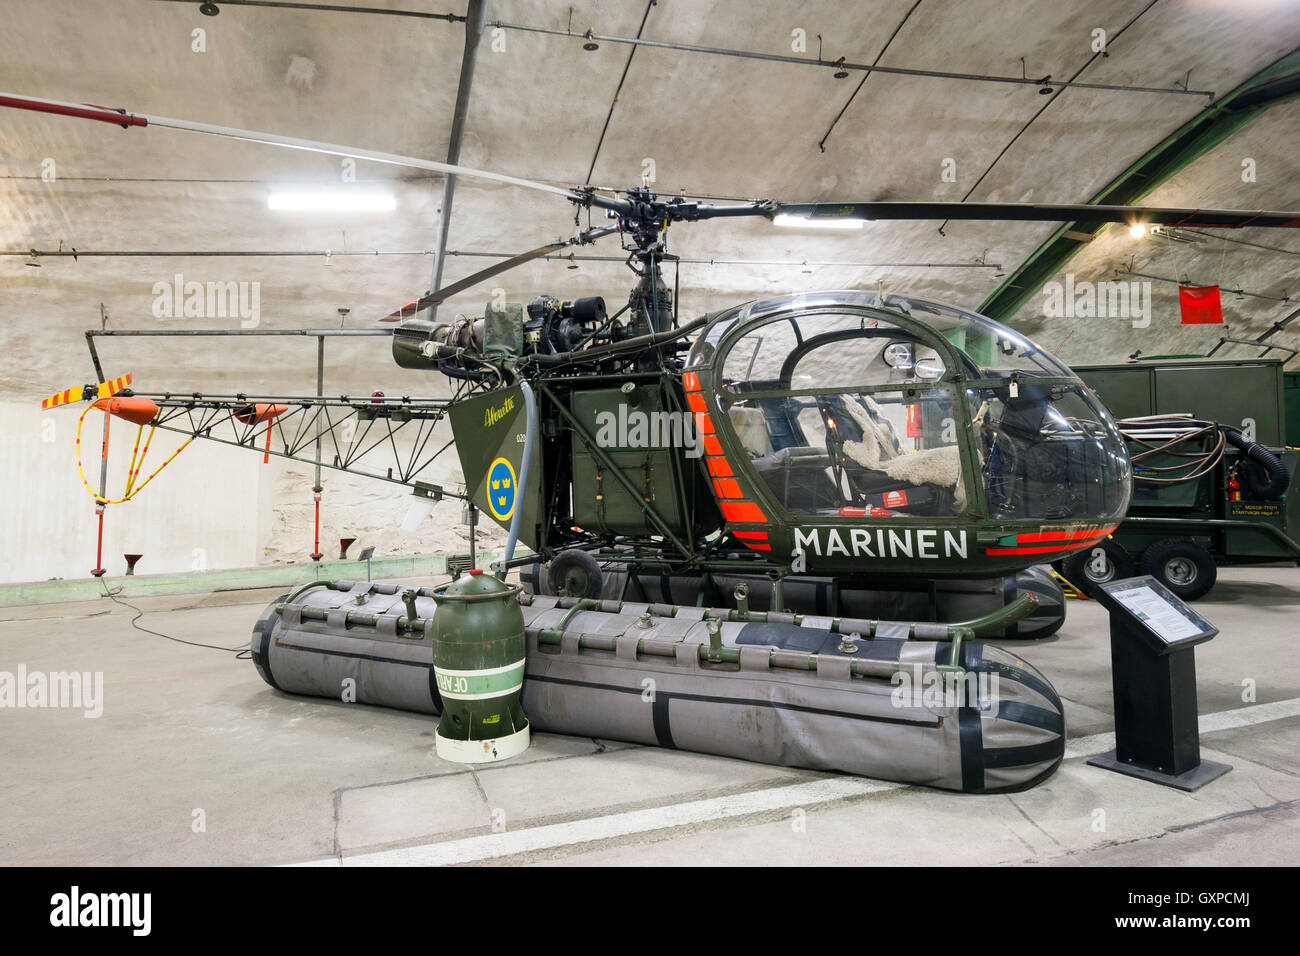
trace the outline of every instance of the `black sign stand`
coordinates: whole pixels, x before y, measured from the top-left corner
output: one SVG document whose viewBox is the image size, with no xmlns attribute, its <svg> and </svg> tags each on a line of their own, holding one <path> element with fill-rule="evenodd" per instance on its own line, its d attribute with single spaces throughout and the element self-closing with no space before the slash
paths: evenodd
<svg viewBox="0 0 1300 956">
<path fill-rule="evenodd" d="M 1218 631 L 1149 575 L 1101 585 L 1095 596 L 1110 615 L 1110 625 L 1116 749 L 1086 762 L 1090 764 L 1186 791 L 1194 791 L 1229 771 L 1230 765 L 1200 760 L 1194 646 L 1212 639 Z"/>
</svg>

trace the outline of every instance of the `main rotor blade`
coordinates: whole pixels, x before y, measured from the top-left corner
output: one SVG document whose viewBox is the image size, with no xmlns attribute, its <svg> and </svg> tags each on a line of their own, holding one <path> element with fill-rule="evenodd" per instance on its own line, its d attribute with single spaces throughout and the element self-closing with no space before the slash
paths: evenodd
<svg viewBox="0 0 1300 956">
<path fill-rule="evenodd" d="M 106 122 L 126 128 L 152 126 L 175 129 L 307 151 L 352 158 L 497 182 L 554 194 L 571 200 L 581 198 L 571 190 L 551 185 L 482 170 L 424 159 L 261 132 L 151 115 L 132 113 L 119 109 L 18 95 L 0 92 L 0 106 Z"/>
<path fill-rule="evenodd" d="M 1207 228 L 1240 228 L 1245 227 L 1300 228 L 1300 212 L 1289 211 L 1237 210 L 1111 205 L 935 202 L 821 202 L 817 203 L 778 203 L 773 207 L 776 213 L 817 220 L 853 219 L 866 220 L 947 220 L 1034 221 L 1149 224 Z"/>
<path fill-rule="evenodd" d="M 379 320 L 383 322 L 394 322 L 410 317 L 463 291 L 483 281 L 528 262 L 544 256 L 571 245 L 586 244 L 618 230 L 618 225 L 590 229 L 570 239 L 553 242 L 496 263 L 440 289 L 429 292 Z"/>
</svg>

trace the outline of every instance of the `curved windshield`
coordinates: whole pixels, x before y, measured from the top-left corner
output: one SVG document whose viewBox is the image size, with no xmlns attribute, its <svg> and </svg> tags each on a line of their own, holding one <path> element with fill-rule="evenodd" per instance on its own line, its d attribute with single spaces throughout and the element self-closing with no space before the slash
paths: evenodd
<svg viewBox="0 0 1300 956">
<path fill-rule="evenodd" d="M 719 314 L 693 346 L 687 366 L 713 365 L 719 409 L 763 484 L 791 514 L 849 517 L 955 517 L 972 505 L 966 474 L 976 475 L 990 518 L 1073 520 L 1121 517 L 1128 503 L 1129 467 L 1124 444 L 1109 414 L 1071 371 L 1025 337 L 976 313 L 920 300 L 863 292 L 834 292 L 761 300 Z M 963 447 L 975 449 L 968 467 L 963 466 Z"/>
<path fill-rule="evenodd" d="M 1016 384 L 967 389 L 967 399 L 991 518 L 1064 520 L 1082 517 L 1120 518 L 1127 508 L 1130 488 L 1129 467 L 1125 446 L 1108 414 L 1082 385 L 1046 385 L 1024 379 Z"/>
<path fill-rule="evenodd" d="M 1022 335 L 984 316 L 957 307 L 915 298 L 849 290 L 776 297 L 750 302 L 719 313 L 696 342 L 688 358 L 688 366 L 710 361 L 722 339 L 737 326 L 752 325 L 781 312 L 813 312 L 843 306 L 896 311 L 923 323 L 941 335 L 970 360 L 971 369 L 991 375 L 1019 372 L 1073 377 L 1073 373 L 1056 358 Z"/>
</svg>

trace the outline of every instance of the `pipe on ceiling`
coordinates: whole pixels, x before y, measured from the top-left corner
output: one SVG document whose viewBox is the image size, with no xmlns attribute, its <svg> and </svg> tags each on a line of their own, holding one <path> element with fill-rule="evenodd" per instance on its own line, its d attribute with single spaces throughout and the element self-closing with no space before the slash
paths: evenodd
<svg viewBox="0 0 1300 956">
<path fill-rule="evenodd" d="M 1039 79 L 1034 78 L 882 66 L 872 64 L 849 62 L 844 59 L 829 60 L 707 46 L 695 44 L 598 34 L 591 31 L 576 33 L 566 30 L 491 20 L 487 25 L 496 28 L 571 38 L 592 43 L 606 42 L 728 57 L 816 67 L 845 72 L 875 73 L 916 77 L 1027 86 L 1058 89 L 1073 88 L 1113 92 L 1202 96 L 1213 99 L 1214 91 L 1172 88 L 1103 84 L 1055 80 L 1049 75 Z"/>
<path fill-rule="evenodd" d="M 323 12 L 338 12 L 382 15 L 453 22 L 462 22 L 467 18 L 457 15 L 398 9 L 300 2 L 289 2 L 289 0 L 221 0 L 221 6 L 239 6 Z M 159 2 L 182 3 L 197 5 L 197 0 L 159 0 Z"/>
<path fill-rule="evenodd" d="M 436 254 L 431 250 L 389 251 L 367 250 L 201 250 L 80 250 L 73 248 L 45 250 L 34 249 L 24 250 L 0 250 L 0 257 L 73 258 L 89 257 L 94 258 L 104 257 L 108 258 L 127 257 L 156 258 L 176 257 L 181 258 L 289 257 L 318 258 L 330 258 L 338 256 L 430 256 Z"/>
<path fill-rule="evenodd" d="M 1126 269 L 1117 270 L 1117 275 L 1137 277 L 1159 282 L 1191 287 L 1206 284 L 1193 282 L 1189 280 L 1185 282 L 1176 278 L 1160 276 Z M 1221 288 L 1221 292 L 1234 295 L 1255 298 L 1284 303 L 1292 301 L 1289 296 L 1273 296 L 1265 294 L 1249 292 L 1242 289 Z"/>
</svg>

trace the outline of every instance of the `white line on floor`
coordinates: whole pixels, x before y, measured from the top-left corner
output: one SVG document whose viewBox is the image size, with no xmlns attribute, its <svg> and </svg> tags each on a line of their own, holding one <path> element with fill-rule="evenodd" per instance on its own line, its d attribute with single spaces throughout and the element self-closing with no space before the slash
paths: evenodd
<svg viewBox="0 0 1300 956">
<path fill-rule="evenodd" d="M 1254 705 L 1201 716 L 1198 721 L 1200 732 L 1204 733 L 1237 728 L 1290 717 L 1300 716 L 1300 698 Z"/>
<path fill-rule="evenodd" d="M 459 864 L 534 851 L 763 812 L 817 804 L 909 786 L 904 784 L 849 777 L 822 780 L 616 814 L 432 844 L 345 857 L 342 865 L 428 866 Z M 302 865 L 338 866 L 339 859 L 330 858 Z"/>
<path fill-rule="evenodd" d="M 805 807 L 889 790 L 909 789 L 912 785 L 851 777 L 841 777 L 767 789 L 506 832 L 345 857 L 342 861 L 333 857 L 296 865 L 307 866 L 434 866 L 467 863 L 759 813 Z M 1300 715 L 1300 698 L 1254 705 L 1199 717 L 1200 733 L 1232 729 Z M 1115 747 L 1114 733 L 1103 733 L 1069 741 L 1064 758 L 1071 759 L 1103 753 Z"/>
<path fill-rule="evenodd" d="M 1253 705 L 1211 714 L 1201 715 L 1198 720 L 1199 730 L 1202 734 L 1241 727 L 1300 715 L 1300 698 Z M 1108 732 L 1066 741 L 1065 760 L 1105 753 L 1116 747 L 1114 732 Z"/>
</svg>

